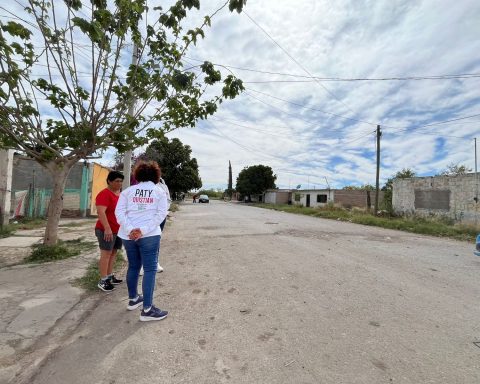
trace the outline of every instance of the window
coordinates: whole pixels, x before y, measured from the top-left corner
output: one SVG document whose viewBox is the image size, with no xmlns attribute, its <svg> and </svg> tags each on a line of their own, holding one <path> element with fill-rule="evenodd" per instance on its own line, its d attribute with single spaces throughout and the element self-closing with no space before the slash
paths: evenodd
<svg viewBox="0 0 480 384">
<path fill-rule="evenodd" d="M 298 202 L 301 200 L 301 195 L 298 193 L 296 193 L 294 197 L 294 199 L 297 203 Z"/>
<path fill-rule="evenodd" d="M 318 194 L 317 197 L 317 203 L 327 203 L 327 195 L 323 194 Z"/>
</svg>

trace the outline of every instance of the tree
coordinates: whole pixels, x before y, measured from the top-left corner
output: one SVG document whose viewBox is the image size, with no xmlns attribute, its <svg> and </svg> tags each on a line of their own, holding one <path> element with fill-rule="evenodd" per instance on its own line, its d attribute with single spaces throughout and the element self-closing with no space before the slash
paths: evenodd
<svg viewBox="0 0 480 384">
<path fill-rule="evenodd" d="M 232 170 L 231 163 L 229 160 L 229 172 L 228 183 L 228 187 L 226 191 L 225 190 L 225 195 L 231 198 L 232 198 L 233 192 L 233 187 L 232 174 Z"/>
<path fill-rule="evenodd" d="M 436 176 L 455 176 L 464 175 L 472 171 L 472 169 L 467 167 L 466 165 L 460 164 L 451 163 L 447 165 L 446 169 Z"/>
<path fill-rule="evenodd" d="M 169 9 L 147 8 L 147 0 L 110 1 L 104 0 L 92 0 L 87 7 L 79 0 L 23 0 L 26 4 L 22 14 L 8 14 L 8 21 L 0 20 L 0 145 L 24 152 L 45 167 L 53 175 L 54 183 L 49 208 L 44 244 L 56 244 L 58 224 L 63 205 L 63 193 L 67 177 L 74 164 L 82 159 L 87 159 L 110 147 L 116 147 L 120 152 L 137 147 L 178 127 L 194 126 L 197 120 L 213 114 L 222 101 L 236 97 L 244 88 L 241 81 L 230 74 L 225 77 L 209 62 L 185 69 L 183 61 L 188 48 L 204 36 L 214 14 L 205 17 L 200 27 L 186 31 L 181 27 L 189 11 L 200 8 L 200 0 L 178 0 Z M 221 8 L 228 4 L 231 11 L 241 12 L 247 0 L 228 0 Z M 208 94 L 218 94 L 212 98 L 206 98 L 206 88 L 216 84 L 221 85 Z M 131 57 L 135 59 L 133 64 L 124 65 Z M 143 17 L 152 23 L 141 22 Z"/>
<path fill-rule="evenodd" d="M 170 140 L 166 137 L 162 138 L 154 141 L 149 145 L 144 153 L 138 156 L 139 159 L 152 160 L 156 161 L 162 167 L 162 175 L 169 189 L 172 196 L 179 193 L 185 193 L 192 189 L 198 189 L 202 187 L 202 183 L 199 174 L 197 160 L 191 157 L 191 147 L 183 144 L 177 137 Z"/>
<path fill-rule="evenodd" d="M 374 191 L 375 189 L 376 188 L 372 185 L 368 184 L 363 184 L 365 185 L 357 186 L 353 185 L 349 186 L 345 186 L 341 189 L 346 190 L 363 190 Z"/>
<path fill-rule="evenodd" d="M 253 165 L 255 166 L 245 167 L 239 174 L 236 181 L 236 189 L 241 195 L 250 197 L 253 194 L 262 194 L 266 189 L 276 188 L 275 182 L 277 178 L 273 173 L 272 167 L 261 165 Z"/>
<path fill-rule="evenodd" d="M 395 175 L 388 179 L 383 188 L 382 186 L 382 191 L 384 191 L 384 196 L 383 203 L 385 210 L 391 213 L 393 212 L 392 200 L 393 196 L 393 182 L 398 179 L 402 179 L 411 178 L 416 176 L 415 172 L 409 168 L 405 168 L 400 171 L 398 171 Z"/>
</svg>

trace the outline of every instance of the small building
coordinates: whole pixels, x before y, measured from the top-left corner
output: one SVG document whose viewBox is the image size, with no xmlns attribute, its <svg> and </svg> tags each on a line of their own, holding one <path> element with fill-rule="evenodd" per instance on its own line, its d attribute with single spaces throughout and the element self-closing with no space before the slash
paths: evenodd
<svg viewBox="0 0 480 384">
<path fill-rule="evenodd" d="M 326 205 L 329 203 L 333 203 L 334 199 L 334 190 L 328 189 L 307 189 L 303 190 L 295 190 L 292 194 L 292 202 L 294 205 L 298 205 L 306 207 L 321 207 Z"/>
<path fill-rule="evenodd" d="M 393 182 L 393 187 L 392 204 L 394 212 L 401 215 L 413 215 L 423 217 L 429 217 L 433 216 L 449 218 L 457 222 L 462 222 L 472 224 L 478 224 L 480 218 L 479 214 L 480 206 L 478 202 L 478 179 L 474 173 L 464 175 L 450 176 L 416 177 L 405 179 L 398 179 Z"/>
<path fill-rule="evenodd" d="M 10 186 L 8 190 L 10 199 L 6 213 L 7 218 L 22 217 L 46 217 L 47 211 L 53 187 L 53 180 L 51 174 L 37 162 L 29 157 L 11 152 L 9 162 L 11 168 L 8 173 L 8 181 Z M 98 192 L 107 186 L 106 179 L 110 169 L 99 164 L 80 161 L 74 165 L 67 178 L 63 198 L 62 217 L 83 217 L 90 214 L 96 215 L 95 199 Z M 4 212 L 6 204 L 2 204 L 0 211 Z M 3 173 L 4 164 L 0 164 L 0 169 Z"/>
<path fill-rule="evenodd" d="M 347 208 L 357 207 L 370 209 L 375 203 L 375 191 L 363 190 L 330 189 L 329 189 L 311 189 L 307 190 L 297 190 L 292 192 L 293 204 L 308 207 L 323 207 L 330 203 Z M 379 191 L 379 202 L 383 201 L 383 192 Z"/>
<path fill-rule="evenodd" d="M 268 204 L 287 204 L 292 203 L 292 191 L 289 189 L 270 189 L 264 192 L 264 202 Z"/>
</svg>

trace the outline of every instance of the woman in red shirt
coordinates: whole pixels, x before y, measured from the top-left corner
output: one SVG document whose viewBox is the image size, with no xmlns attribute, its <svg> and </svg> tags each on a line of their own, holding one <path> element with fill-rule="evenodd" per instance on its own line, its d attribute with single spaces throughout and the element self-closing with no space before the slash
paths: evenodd
<svg viewBox="0 0 480 384">
<path fill-rule="evenodd" d="M 116 220 L 115 211 L 120 194 L 124 178 L 123 174 L 117 171 L 110 171 L 107 177 L 107 187 L 96 195 L 96 207 L 98 215 L 98 219 L 95 228 L 95 233 L 99 243 L 100 253 L 99 268 L 101 279 L 98 284 L 98 288 L 106 292 L 110 292 L 114 290 L 114 285 L 119 284 L 124 280 L 116 278 L 113 274 L 113 268 L 117 252 L 122 247 L 122 240 L 117 235 L 119 229 L 119 225 Z"/>
</svg>

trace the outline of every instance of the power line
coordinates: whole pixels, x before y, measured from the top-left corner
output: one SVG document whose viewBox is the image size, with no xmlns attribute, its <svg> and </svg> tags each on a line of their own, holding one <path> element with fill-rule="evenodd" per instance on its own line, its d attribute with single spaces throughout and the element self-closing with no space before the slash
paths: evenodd
<svg viewBox="0 0 480 384">
<path fill-rule="evenodd" d="M 226 68 L 249 72 L 265 74 L 275 75 L 305 79 L 309 79 L 309 81 L 313 81 L 317 80 L 327 82 L 344 82 L 367 81 L 396 81 L 419 80 L 447 80 L 452 79 L 475 78 L 480 78 L 480 73 L 453 74 L 439 75 L 428 75 L 416 76 L 418 75 L 404 76 L 378 77 L 374 78 L 366 77 L 365 78 L 359 77 L 358 78 L 330 77 L 310 76 L 295 74 L 262 70 L 240 67 L 217 63 L 212 63 L 213 65 Z M 188 59 L 203 63 L 205 60 L 190 58 Z M 263 82 L 287 82 L 289 81 L 273 80 Z M 251 82 L 243 82 L 246 83 L 256 83 L 262 81 L 253 81 Z"/>
<path fill-rule="evenodd" d="M 423 80 L 442 80 L 459 79 L 480 78 L 480 74 L 462 74 L 458 75 L 453 75 L 441 77 L 426 77 L 394 78 L 325 78 L 321 81 L 340 82 L 370 81 L 390 81 Z M 244 81 L 245 84 L 257 84 L 280 83 L 308 83 L 317 82 L 320 78 L 311 77 L 303 80 L 266 80 Z"/>
<path fill-rule="evenodd" d="M 420 126 L 421 127 L 402 127 L 404 128 L 396 127 L 391 127 L 386 126 L 384 127 L 389 128 L 397 132 L 410 131 L 418 131 L 418 130 L 433 126 L 447 124 L 449 123 L 458 121 L 472 118 L 480 116 L 480 114 L 472 114 L 474 115 L 465 116 L 457 118 L 447 120 L 433 123 Z M 457 138 L 463 138 L 461 137 L 451 136 Z"/>
<path fill-rule="evenodd" d="M 341 115 L 325 111 L 315 108 L 310 107 L 297 103 L 286 100 L 273 95 L 246 87 L 247 90 L 267 96 L 277 100 L 297 106 L 303 108 L 319 112 L 337 117 L 342 119 L 349 120 L 357 122 L 375 126 L 377 125 L 370 122 L 357 119 L 348 117 Z"/>
<path fill-rule="evenodd" d="M 259 29 L 273 41 L 275 45 L 276 45 L 293 61 L 305 72 L 311 77 L 313 77 L 313 75 L 301 64 L 285 49 L 281 45 L 263 28 L 250 16 L 244 10 L 241 14 L 245 14 Z M 355 113 L 350 107 L 341 100 L 332 92 L 321 83 L 320 81 L 316 80 L 317 84 L 318 84 L 329 94 L 333 97 L 339 102 L 352 112 Z M 369 123 L 372 124 L 374 123 Z"/>
<path fill-rule="evenodd" d="M 382 125 L 383 128 L 388 128 L 397 132 L 417 130 L 427 128 L 433 126 L 445 124 L 458 121 L 472 118 L 480 116 L 480 114 L 471 115 L 462 117 L 433 123 L 420 126 L 421 127 L 395 127 Z M 273 95 L 268 94 L 263 92 L 252 89 L 247 87 L 246 89 L 290 104 L 298 106 L 302 108 L 308 109 L 331 115 L 341 118 L 355 121 L 371 125 L 371 123 L 364 121 L 343 116 L 324 111 L 314 108 L 308 107 L 304 105 L 286 100 Z M 448 135 L 442 135 L 445 137 L 450 137 L 454 138 L 465 139 L 465 137 L 456 136 Z"/>
</svg>

